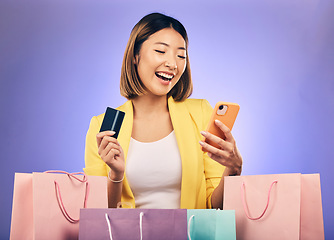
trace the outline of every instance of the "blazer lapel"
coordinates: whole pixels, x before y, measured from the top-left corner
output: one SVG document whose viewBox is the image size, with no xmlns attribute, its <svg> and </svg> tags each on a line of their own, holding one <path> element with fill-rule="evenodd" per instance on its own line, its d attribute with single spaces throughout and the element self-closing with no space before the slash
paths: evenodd
<svg viewBox="0 0 334 240">
<path fill-rule="evenodd" d="M 127 155 L 129 147 L 132 132 L 133 120 L 133 108 L 132 103 L 131 101 L 127 101 L 126 103 L 116 109 L 123 111 L 125 114 L 124 118 L 120 132 L 118 136 L 118 140 L 124 152 L 125 164 L 126 164 Z M 123 183 L 123 190 L 121 202 L 130 203 L 135 207 L 134 197 L 126 177 L 126 175 L 124 172 L 125 176 Z"/>
<path fill-rule="evenodd" d="M 198 176 L 198 172 L 201 170 L 197 164 L 198 152 L 197 154 L 198 149 L 194 147 L 200 144 L 197 141 L 198 138 L 195 133 L 194 128 L 193 121 L 185 102 L 175 102 L 171 96 L 168 100 L 168 105 L 173 126 L 179 148 L 180 154 L 182 161 L 182 172 L 181 195 L 181 199 L 180 208 L 193 208 L 196 206 L 197 196 L 196 181 L 199 181 Z"/>
</svg>

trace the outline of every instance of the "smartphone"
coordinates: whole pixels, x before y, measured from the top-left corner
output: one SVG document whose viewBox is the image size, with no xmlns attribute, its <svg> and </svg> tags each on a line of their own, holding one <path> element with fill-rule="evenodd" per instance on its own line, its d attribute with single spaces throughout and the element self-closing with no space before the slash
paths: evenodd
<svg viewBox="0 0 334 240">
<path fill-rule="evenodd" d="M 216 127 L 215 120 L 217 119 L 224 123 L 231 131 L 239 111 L 240 107 L 239 105 L 235 103 L 223 102 L 217 102 L 213 110 L 213 112 L 209 121 L 206 131 L 221 138 L 225 140 L 226 138 L 224 134 L 220 129 L 217 125 Z M 218 149 L 220 147 L 215 143 L 205 138 L 202 140 Z"/>
<path fill-rule="evenodd" d="M 113 131 L 116 133 L 111 137 L 117 138 L 122 124 L 125 114 L 124 112 L 114 109 L 110 107 L 107 107 L 105 114 L 100 130 L 100 132 L 107 131 Z"/>
</svg>

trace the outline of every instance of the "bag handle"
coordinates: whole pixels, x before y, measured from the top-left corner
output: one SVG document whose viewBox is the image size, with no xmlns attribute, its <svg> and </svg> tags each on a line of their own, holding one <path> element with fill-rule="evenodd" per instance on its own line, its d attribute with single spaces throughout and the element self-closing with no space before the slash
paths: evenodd
<svg viewBox="0 0 334 240">
<path fill-rule="evenodd" d="M 85 183 L 85 189 L 84 204 L 84 208 L 88 207 L 87 206 L 87 200 L 89 192 L 89 186 L 86 174 L 82 172 L 71 173 L 65 172 L 67 171 L 53 170 L 49 170 L 51 171 L 46 171 L 43 173 L 59 173 L 68 175 L 71 179 L 71 177 L 75 179 L 80 182 Z M 71 223 L 75 223 L 79 222 L 79 219 L 76 219 L 72 218 L 66 210 L 66 209 L 62 200 L 62 198 L 59 185 L 57 181 L 55 179 L 54 181 L 55 185 L 55 189 L 57 201 L 60 209 L 66 219 Z M 83 178 L 81 179 L 74 175 L 83 175 Z"/>
<path fill-rule="evenodd" d="M 191 240 L 190 229 L 192 220 L 195 216 L 196 215 L 191 215 L 188 221 L 188 230 L 187 231 L 188 239 Z"/>
<path fill-rule="evenodd" d="M 105 213 L 105 217 L 107 222 L 109 235 L 110 240 L 113 240 L 112 235 L 111 226 L 109 217 L 107 213 Z"/>
<path fill-rule="evenodd" d="M 139 217 L 140 234 L 140 240 L 143 240 L 143 223 L 142 225 L 143 220 L 144 212 L 140 212 Z M 109 235 L 110 240 L 113 240 L 112 235 L 111 226 L 109 217 L 107 213 L 105 213 L 105 217 L 107 222 L 108 227 Z"/>
<path fill-rule="evenodd" d="M 44 172 L 45 173 L 59 173 L 69 175 L 67 176 L 72 177 L 77 180 L 81 182 L 86 182 L 88 181 L 87 178 L 86 174 L 83 172 L 68 173 L 68 172 L 60 170 L 49 170 Z M 74 175 L 83 175 L 83 179 L 81 179 Z"/>
<path fill-rule="evenodd" d="M 139 217 L 140 217 L 139 221 L 140 229 L 140 240 L 143 240 L 143 223 L 142 225 L 143 220 L 144 212 L 140 212 Z"/>
<path fill-rule="evenodd" d="M 269 205 L 271 191 L 274 184 L 275 184 L 279 181 L 276 180 L 271 183 L 270 188 L 268 194 L 268 196 L 266 206 L 264 210 L 260 216 L 258 217 L 254 217 L 254 218 L 249 215 L 247 207 L 246 200 L 244 194 L 245 196 L 245 184 L 243 181 L 241 188 L 241 196 L 243 204 L 244 211 L 247 217 L 251 220 L 258 220 L 262 218 L 267 210 Z"/>
</svg>

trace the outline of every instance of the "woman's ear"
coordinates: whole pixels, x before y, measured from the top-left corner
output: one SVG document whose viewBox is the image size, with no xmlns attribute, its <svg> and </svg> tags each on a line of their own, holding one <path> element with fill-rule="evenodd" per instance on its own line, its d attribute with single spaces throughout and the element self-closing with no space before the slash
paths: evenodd
<svg viewBox="0 0 334 240">
<path fill-rule="evenodd" d="M 133 64 L 136 65 L 139 63 L 139 56 L 137 55 L 135 55 L 133 59 Z"/>
</svg>

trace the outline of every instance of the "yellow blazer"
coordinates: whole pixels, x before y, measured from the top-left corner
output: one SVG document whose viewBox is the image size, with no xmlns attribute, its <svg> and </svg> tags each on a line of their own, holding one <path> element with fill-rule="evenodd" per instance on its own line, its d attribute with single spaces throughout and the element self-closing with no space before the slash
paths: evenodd
<svg viewBox="0 0 334 240">
<path fill-rule="evenodd" d="M 193 209 L 200 209 L 211 208 L 211 196 L 214 188 L 218 186 L 224 171 L 225 167 L 216 162 L 208 157 L 206 153 L 203 153 L 200 147 L 199 142 L 202 138 L 200 131 L 205 130 L 213 109 L 206 100 L 200 99 L 188 99 L 182 102 L 175 102 L 171 96 L 168 100 L 168 105 L 172 122 L 178 145 L 182 162 L 182 175 L 180 208 Z M 103 120 L 104 114 L 92 117 L 86 138 L 85 159 L 85 173 L 89 175 L 106 176 L 110 169 L 99 156 L 96 140 L 96 135 L 99 131 Z M 121 129 L 119 133 L 118 140 L 124 151 L 126 161 L 132 131 L 133 121 L 133 106 L 131 101 L 127 101 L 126 103 L 116 109 L 126 112 Z M 130 203 L 135 207 L 135 200 L 127 179 L 125 175 L 123 185 L 121 201 Z"/>
</svg>

